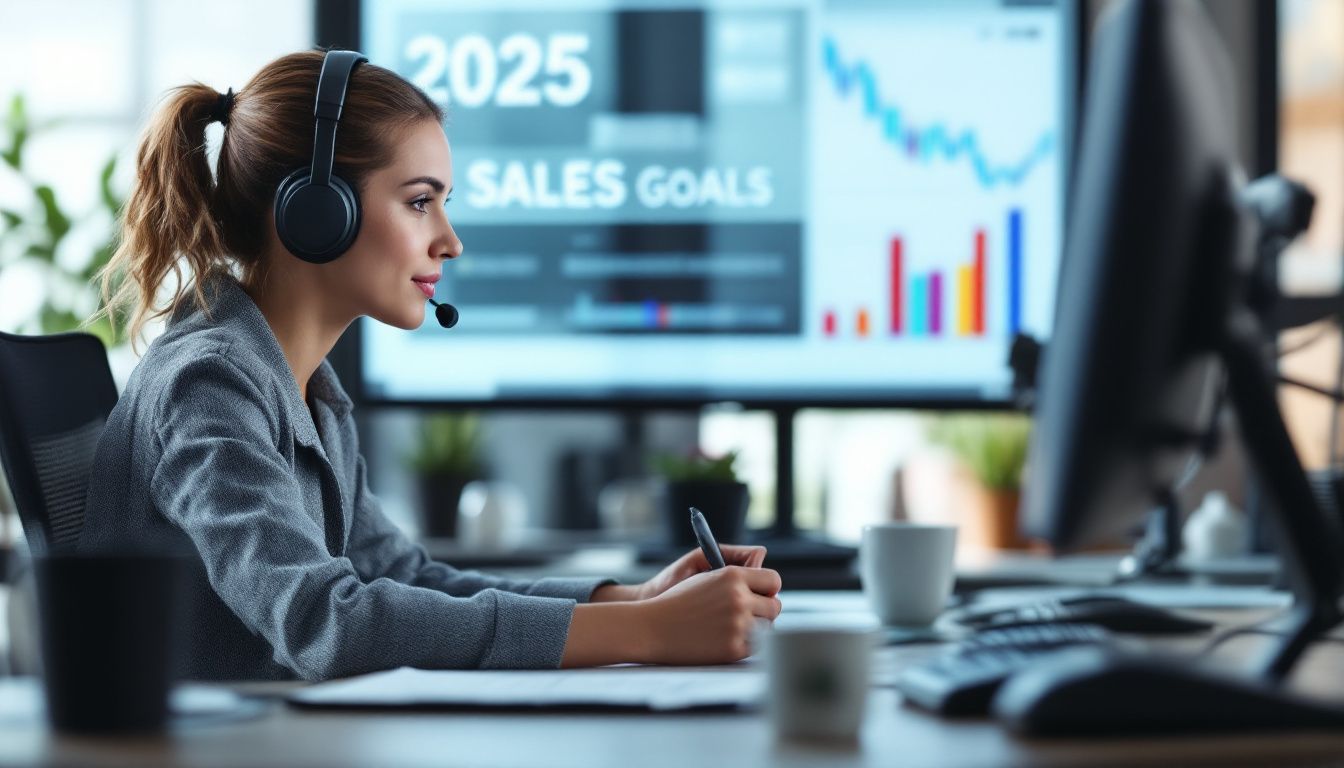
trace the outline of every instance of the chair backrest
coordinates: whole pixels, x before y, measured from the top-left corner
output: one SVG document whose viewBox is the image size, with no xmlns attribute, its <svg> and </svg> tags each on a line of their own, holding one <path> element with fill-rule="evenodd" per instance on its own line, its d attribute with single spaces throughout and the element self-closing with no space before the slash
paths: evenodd
<svg viewBox="0 0 1344 768">
<path fill-rule="evenodd" d="M 88 333 L 70 333 L 45 336 L 21 336 L 0 332 L 0 458 L 31 549 L 36 553 L 73 549 L 78 542 L 84 519 L 85 500 L 93 459 L 101 432 L 118 397 L 102 342 Z"/>
</svg>

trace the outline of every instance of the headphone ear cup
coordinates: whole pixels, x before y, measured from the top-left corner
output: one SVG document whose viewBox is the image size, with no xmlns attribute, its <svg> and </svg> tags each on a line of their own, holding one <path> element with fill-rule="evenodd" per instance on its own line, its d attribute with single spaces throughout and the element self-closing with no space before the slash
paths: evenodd
<svg viewBox="0 0 1344 768">
<path fill-rule="evenodd" d="M 277 235 L 287 250 L 304 261 L 317 264 L 328 263 L 343 254 L 352 245 L 358 234 L 362 217 L 361 205 L 354 189 L 343 179 L 333 174 L 327 186 L 312 185 L 309 169 L 299 169 L 287 176 L 277 187 L 274 210 Z"/>
</svg>

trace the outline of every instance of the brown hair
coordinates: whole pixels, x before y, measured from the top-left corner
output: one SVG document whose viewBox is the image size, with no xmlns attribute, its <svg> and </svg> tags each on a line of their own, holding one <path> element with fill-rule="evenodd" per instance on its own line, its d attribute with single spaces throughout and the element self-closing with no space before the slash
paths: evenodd
<svg viewBox="0 0 1344 768">
<path fill-rule="evenodd" d="M 118 310 L 130 310 L 130 336 L 134 343 L 147 321 L 175 312 L 191 292 L 199 309 L 208 311 L 200 279 L 213 270 L 238 271 L 245 283 L 264 278 L 262 256 L 268 233 L 267 220 L 278 184 L 290 171 L 310 164 L 314 131 L 313 104 L 324 52 L 316 50 L 285 55 L 266 65 L 236 94 L 220 149 L 216 177 L 211 177 L 204 138 L 222 94 L 199 82 L 171 89 L 149 125 L 138 152 L 135 184 L 122 212 L 118 246 L 109 263 L 98 274 L 105 305 L 94 318 L 105 316 L 114 323 Z M 443 121 L 443 111 L 421 91 L 392 71 L 366 62 L 353 71 L 336 140 L 335 170 L 361 193 L 370 173 L 390 164 L 396 143 L 405 128 L 423 119 Z M 170 272 L 176 279 L 171 298 L 161 306 L 157 297 Z M 193 278 L 194 291 L 184 281 L 184 265 Z"/>
</svg>

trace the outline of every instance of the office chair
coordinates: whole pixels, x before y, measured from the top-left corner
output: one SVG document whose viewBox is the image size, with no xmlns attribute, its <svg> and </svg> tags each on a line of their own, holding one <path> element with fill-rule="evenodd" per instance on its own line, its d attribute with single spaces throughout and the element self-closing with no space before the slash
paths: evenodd
<svg viewBox="0 0 1344 768">
<path fill-rule="evenodd" d="M 83 525 L 86 491 L 97 444 L 104 425 L 118 397 L 102 342 L 85 332 L 31 337 L 0 332 L 0 458 L 31 550 L 35 555 L 74 549 Z"/>
<path fill-rule="evenodd" d="M 0 333 L 0 460 L 32 554 L 74 550 L 83 525 L 86 492 L 96 448 L 103 426 L 118 398 L 102 342 L 90 334 L 74 333 L 33 337 Z M 39 669 L 35 630 L 36 610 L 29 569 L 16 567 L 19 559 L 16 551 L 9 557 L 12 588 L 7 614 L 10 630 L 9 658 L 3 660 L 10 674 L 37 674 Z"/>
</svg>

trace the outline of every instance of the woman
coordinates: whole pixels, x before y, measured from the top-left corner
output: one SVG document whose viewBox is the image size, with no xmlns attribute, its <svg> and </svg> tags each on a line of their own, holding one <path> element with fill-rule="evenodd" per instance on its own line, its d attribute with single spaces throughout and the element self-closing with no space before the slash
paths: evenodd
<svg viewBox="0 0 1344 768">
<path fill-rule="evenodd" d="M 690 552 L 643 585 L 577 579 L 506 580 L 434 562 L 388 521 L 369 489 L 348 399 L 325 357 L 348 325 L 363 314 L 407 331 L 423 324 L 428 287 L 463 247 L 444 213 L 454 174 L 439 107 L 395 73 L 367 63 L 354 67 L 335 142 L 335 170 L 359 193 L 363 221 L 350 249 L 330 263 L 311 263 L 293 256 L 277 236 L 273 208 L 277 186 L 292 171 L 312 162 L 314 94 L 325 55 L 316 51 L 287 55 L 266 66 L 236 97 L 196 83 L 173 90 L 145 135 L 117 252 L 102 277 L 104 290 L 124 276 L 108 306 L 130 312 L 133 339 L 149 318 L 168 316 L 167 331 L 150 346 L 107 423 L 96 457 L 81 547 L 90 550 L 131 546 L 180 547 L 194 553 L 185 628 L 189 653 L 184 675 L 203 679 L 330 678 L 405 665 L 423 668 L 538 668 L 632 662 L 691 664 L 733 662 L 748 655 L 748 637 L 757 618 L 773 619 L 780 611 L 778 574 L 763 568 L 762 548 L 724 546 L 729 568 L 711 571 L 700 551 Z M 226 125 L 215 177 L 207 164 L 204 129 L 216 119 Z"/>
</svg>

